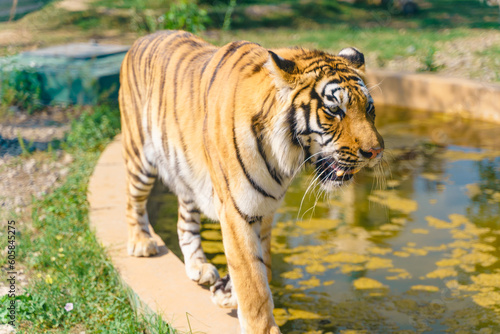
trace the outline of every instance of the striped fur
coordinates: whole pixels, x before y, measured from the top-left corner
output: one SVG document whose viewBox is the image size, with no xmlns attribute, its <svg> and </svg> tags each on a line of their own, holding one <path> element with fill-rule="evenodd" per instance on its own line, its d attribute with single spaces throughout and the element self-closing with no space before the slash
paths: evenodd
<svg viewBox="0 0 500 334">
<path fill-rule="evenodd" d="M 362 79 L 364 60 L 360 52 L 352 48 L 344 50 L 337 56 L 322 52 L 295 48 L 270 51 L 256 44 L 244 41 L 234 42 L 218 48 L 189 33 L 180 31 L 166 31 L 140 38 L 125 56 L 121 71 L 120 108 L 122 117 L 123 149 L 127 170 L 127 219 L 129 231 L 128 253 L 137 256 L 156 255 L 157 247 L 150 237 L 145 205 L 155 178 L 159 176 L 179 198 L 178 234 L 188 276 L 197 282 L 211 284 L 214 302 L 226 307 L 237 307 L 243 333 L 280 333 L 272 315 L 273 304 L 268 283 L 271 277 L 270 237 L 273 215 L 279 206 L 293 177 L 306 161 L 316 167 L 318 178 L 325 190 L 340 186 L 362 167 L 375 164 L 381 157 L 384 142 L 375 129 L 373 101 Z M 220 279 L 214 266 L 208 263 L 201 247 L 200 232 L 200 213 L 220 221 L 230 276 Z"/>
</svg>

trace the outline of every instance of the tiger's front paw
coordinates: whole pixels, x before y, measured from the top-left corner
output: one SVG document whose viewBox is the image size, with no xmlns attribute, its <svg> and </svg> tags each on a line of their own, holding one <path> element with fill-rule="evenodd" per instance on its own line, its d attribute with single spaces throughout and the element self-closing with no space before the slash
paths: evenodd
<svg viewBox="0 0 500 334">
<path fill-rule="evenodd" d="M 156 241 L 148 235 L 140 235 L 133 238 L 130 238 L 127 246 L 128 254 L 132 256 L 141 257 L 147 257 L 152 256 L 157 254 L 159 250 Z"/>
<path fill-rule="evenodd" d="M 281 334 L 281 332 L 279 328 L 280 327 L 274 326 L 270 329 L 270 334 Z"/>
<path fill-rule="evenodd" d="M 211 300 L 217 305 L 224 308 L 237 308 L 237 302 L 236 295 L 233 290 L 232 284 L 229 274 L 224 277 L 217 280 L 217 281 L 214 285 L 209 288 L 212 293 Z"/>
<path fill-rule="evenodd" d="M 218 272 L 215 266 L 209 263 L 199 263 L 192 266 L 186 265 L 186 271 L 188 276 L 191 280 L 195 281 L 199 284 L 214 284 L 220 277 Z"/>
</svg>

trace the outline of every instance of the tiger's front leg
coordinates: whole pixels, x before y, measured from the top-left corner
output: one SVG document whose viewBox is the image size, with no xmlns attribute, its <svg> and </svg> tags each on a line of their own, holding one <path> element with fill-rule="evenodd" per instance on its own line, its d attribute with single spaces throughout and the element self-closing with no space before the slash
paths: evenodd
<svg viewBox="0 0 500 334">
<path fill-rule="evenodd" d="M 262 219 L 253 219 L 249 221 L 244 220 L 235 207 L 224 203 L 219 211 L 224 246 L 231 282 L 237 298 L 239 323 L 244 334 L 276 334 L 281 333 L 275 322 L 272 312 L 274 307 L 271 291 L 268 282 L 268 265 L 270 271 L 270 255 L 265 255 L 261 242 L 261 229 Z M 267 223 L 273 219 L 265 219 Z"/>
<path fill-rule="evenodd" d="M 201 245 L 200 226 L 200 212 L 192 199 L 183 199 L 179 196 L 178 217 L 178 222 L 177 227 L 179 242 L 184 258 L 186 273 L 190 279 L 201 284 L 214 284 L 219 278 L 218 272 L 214 265 L 208 263 Z"/>
<path fill-rule="evenodd" d="M 260 236 L 260 242 L 261 244 L 264 262 L 266 269 L 268 281 L 270 284 L 272 277 L 270 245 L 271 247 L 271 235 L 273 215 L 262 218 L 262 222 L 259 221 L 255 221 L 251 224 L 256 234 Z M 212 301 L 217 305 L 224 308 L 237 308 L 237 298 L 229 273 L 226 276 L 217 280 L 215 284 L 210 287 L 212 294 Z"/>
</svg>

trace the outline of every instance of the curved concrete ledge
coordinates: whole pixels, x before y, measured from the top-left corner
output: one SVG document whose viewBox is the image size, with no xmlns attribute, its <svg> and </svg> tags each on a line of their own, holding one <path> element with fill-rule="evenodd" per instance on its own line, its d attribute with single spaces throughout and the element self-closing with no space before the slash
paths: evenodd
<svg viewBox="0 0 500 334">
<path fill-rule="evenodd" d="M 136 293 L 140 301 L 159 314 L 176 329 L 186 332 L 190 327 L 194 333 L 223 334 L 239 333 L 239 325 L 235 310 L 218 308 L 210 299 L 210 292 L 189 279 L 186 275 L 183 263 L 171 252 L 167 248 L 159 236 L 154 235 L 160 247 L 160 254 L 150 258 L 137 258 L 128 256 L 126 251 L 127 229 L 125 218 L 126 199 L 125 194 L 125 169 L 122 155 L 120 135 L 103 152 L 94 171 L 89 184 L 88 193 L 91 226 L 95 229 L 98 240 L 105 246 L 112 261 L 125 283 Z"/>
<path fill-rule="evenodd" d="M 136 258 L 126 255 L 127 230 L 125 220 L 125 170 L 121 152 L 120 138 L 118 136 L 103 153 L 93 173 L 89 186 L 90 220 L 98 238 L 107 249 L 115 266 L 126 284 L 137 294 L 140 300 L 179 330 L 188 330 L 187 313 L 192 331 L 217 334 L 230 334 L 239 332 L 239 326 L 235 311 L 218 308 L 211 301 L 209 292 L 188 279 L 185 273 L 183 264 L 173 253 L 169 252 L 161 239 L 155 235 L 161 250 L 159 255 L 151 258 Z M 414 74 L 394 73 L 383 71 L 368 71 L 367 81 L 371 87 L 379 87 L 370 89 L 377 104 L 458 114 L 465 117 L 500 123 L 500 85 L 484 84 L 458 79 L 453 79 L 424 74 Z"/>
<path fill-rule="evenodd" d="M 378 70 L 367 71 L 366 79 L 372 95 L 377 105 L 385 105 L 413 109 L 457 114 L 462 117 L 500 123 L 500 84 L 483 83 L 462 79 L 444 77 L 430 74 L 403 73 Z"/>
</svg>

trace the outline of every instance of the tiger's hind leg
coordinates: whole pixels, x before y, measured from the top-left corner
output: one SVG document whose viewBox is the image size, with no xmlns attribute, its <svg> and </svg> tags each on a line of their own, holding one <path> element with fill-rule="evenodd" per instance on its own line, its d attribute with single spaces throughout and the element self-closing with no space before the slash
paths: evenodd
<svg viewBox="0 0 500 334">
<path fill-rule="evenodd" d="M 208 263 L 202 248 L 200 232 L 201 227 L 200 220 L 200 212 L 193 201 L 189 199 L 182 199 L 179 196 L 178 219 L 177 227 L 180 246 L 184 257 L 186 272 L 189 278 L 201 284 L 213 284 L 220 278 L 217 270 L 212 264 Z"/>
<path fill-rule="evenodd" d="M 129 255 L 140 257 L 143 256 L 148 257 L 158 253 L 158 247 L 151 235 L 149 228 L 149 220 L 146 208 L 147 200 L 155 181 L 157 173 L 155 168 L 147 162 L 144 156 L 139 157 L 127 155 L 125 151 L 125 156 L 127 171 L 127 197 L 126 218 L 128 226 L 128 233 L 129 235 L 127 248 Z M 126 140 L 126 135 L 123 139 Z"/>
</svg>

